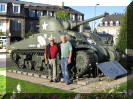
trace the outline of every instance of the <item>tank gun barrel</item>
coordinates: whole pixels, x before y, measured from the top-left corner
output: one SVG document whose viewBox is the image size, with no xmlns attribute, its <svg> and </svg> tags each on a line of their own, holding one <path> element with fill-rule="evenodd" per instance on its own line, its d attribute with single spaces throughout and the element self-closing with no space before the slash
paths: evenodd
<svg viewBox="0 0 133 99">
<path fill-rule="evenodd" d="M 109 14 L 105 12 L 103 15 L 98 16 L 85 20 L 81 22 L 78 22 L 71 24 L 71 29 L 73 29 L 73 28 L 81 25 L 95 20 L 102 18 L 108 15 Z"/>
</svg>

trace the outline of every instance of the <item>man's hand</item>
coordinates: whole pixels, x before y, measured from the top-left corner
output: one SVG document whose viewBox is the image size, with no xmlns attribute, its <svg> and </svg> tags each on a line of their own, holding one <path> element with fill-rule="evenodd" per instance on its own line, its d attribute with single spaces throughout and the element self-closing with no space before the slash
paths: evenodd
<svg viewBox="0 0 133 99">
<path fill-rule="evenodd" d="M 68 59 L 68 64 L 71 64 L 71 59 Z"/>
<path fill-rule="evenodd" d="M 48 62 L 49 61 L 45 60 L 45 64 L 48 64 Z"/>
</svg>

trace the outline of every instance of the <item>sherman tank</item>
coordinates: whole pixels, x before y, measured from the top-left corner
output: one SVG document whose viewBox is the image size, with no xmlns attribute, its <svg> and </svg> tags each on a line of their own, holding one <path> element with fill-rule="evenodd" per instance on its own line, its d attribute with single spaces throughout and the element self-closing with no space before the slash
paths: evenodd
<svg viewBox="0 0 133 99">
<path fill-rule="evenodd" d="M 49 16 L 41 16 L 40 19 L 39 29 L 40 33 L 34 34 L 28 38 L 15 43 L 11 45 L 11 57 L 14 62 L 15 62 L 17 67 L 22 70 L 29 72 L 35 72 L 41 74 L 48 75 L 48 70 L 49 66 L 45 64 L 44 55 L 44 50 L 47 45 L 49 42 L 49 38 L 53 37 L 54 38 L 56 43 L 57 43 L 61 42 L 60 37 L 62 35 L 66 35 L 68 41 L 69 40 L 70 41 L 73 47 L 73 51 L 72 62 L 69 66 L 69 70 L 71 78 L 81 77 L 86 74 L 88 74 L 88 77 L 94 76 L 98 76 L 99 73 L 95 63 L 97 63 L 116 60 L 120 61 L 121 54 L 116 48 L 109 44 L 107 44 L 101 39 L 102 38 L 95 33 L 76 32 L 76 28 L 79 27 L 79 26 L 98 19 L 101 18 L 105 17 L 108 13 L 104 13 L 103 15 L 98 16 L 79 22 L 75 22 L 68 20 L 57 19 L 57 18 Z M 60 53 L 58 53 L 56 57 L 57 61 L 56 63 L 57 65 L 57 74 L 59 78 L 61 74 L 60 65 Z"/>
</svg>

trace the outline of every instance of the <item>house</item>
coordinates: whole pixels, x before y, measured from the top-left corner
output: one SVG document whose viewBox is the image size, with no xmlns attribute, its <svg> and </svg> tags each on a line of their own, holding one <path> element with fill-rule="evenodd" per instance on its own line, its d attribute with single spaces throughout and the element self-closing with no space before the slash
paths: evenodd
<svg viewBox="0 0 133 99">
<path fill-rule="evenodd" d="M 25 34 L 25 33 L 30 32 L 35 32 L 35 33 L 39 32 L 39 28 L 37 28 L 37 26 L 39 23 L 39 17 L 42 16 L 46 16 L 46 15 L 55 17 L 55 13 L 58 11 L 63 11 L 61 10 L 68 12 L 70 16 L 70 20 L 75 21 L 80 21 L 84 20 L 84 14 L 64 5 L 62 2 L 62 6 L 58 6 L 45 4 L 37 3 L 28 2 L 15 0 L 0 0 L 0 32 L 1 32 L 8 35 L 9 34 L 11 34 L 11 41 L 19 40 L 24 38 Z M 84 31 L 83 30 L 83 26 L 80 26 L 79 29 L 80 32 Z"/>
<path fill-rule="evenodd" d="M 109 15 L 103 18 L 101 22 L 100 23 L 97 28 L 97 32 L 101 34 L 109 34 L 113 36 L 114 43 L 115 45 L 118 39 L 118 37 L 120 30 L 120 25 L 122 21 L 123 14 L 119 14 L 115 13 L 116 14 Z"/>
</svg>

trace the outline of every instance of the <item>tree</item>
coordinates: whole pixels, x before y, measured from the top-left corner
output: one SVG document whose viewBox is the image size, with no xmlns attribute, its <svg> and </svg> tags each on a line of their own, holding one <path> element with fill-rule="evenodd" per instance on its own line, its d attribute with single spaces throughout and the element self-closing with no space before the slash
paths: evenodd
<svg viewBox="0 0 133 99">
<path fill-rule="evenodd" d="M 117 46 L 121 51 L 125 52 L 126 47 L 128 49 L 133 49 L 133 22 L 132 17 L 133 19 L 133 12 L 132 14 L 133 10 L 133 1 L 132 4 L 131 2 L 127 8 L 127 10 L 124 15 L 123 18 L 120 29 L 120 33 L 118 37 L 118 41 Z"/>
<path fill-rule="evenodd" d="M 120 28 L 120 33 L 118 37 L 118 41 L 116 45 L 118 49 L 119 49 L 124 52 L 125 52 L 125 50 L 127 47 L 127 12 L 126 12 L 123 17 L 122 20 L 122 22 Z"/>
<path fill-rule="evenodd" d="M 127 9 L 127 49 L 133 49 L 133 18 L 132 20 L 133 16 L 133 2 L 131 3 L 130 4 Z"/>
<path fill-rule="evenodd" d="M 56 17 L 60 19 L 63 19 L 68 20 L 69 18 L 69 13 L 64 11 L 57 11 L 56 13 Z"/>
</svg>

